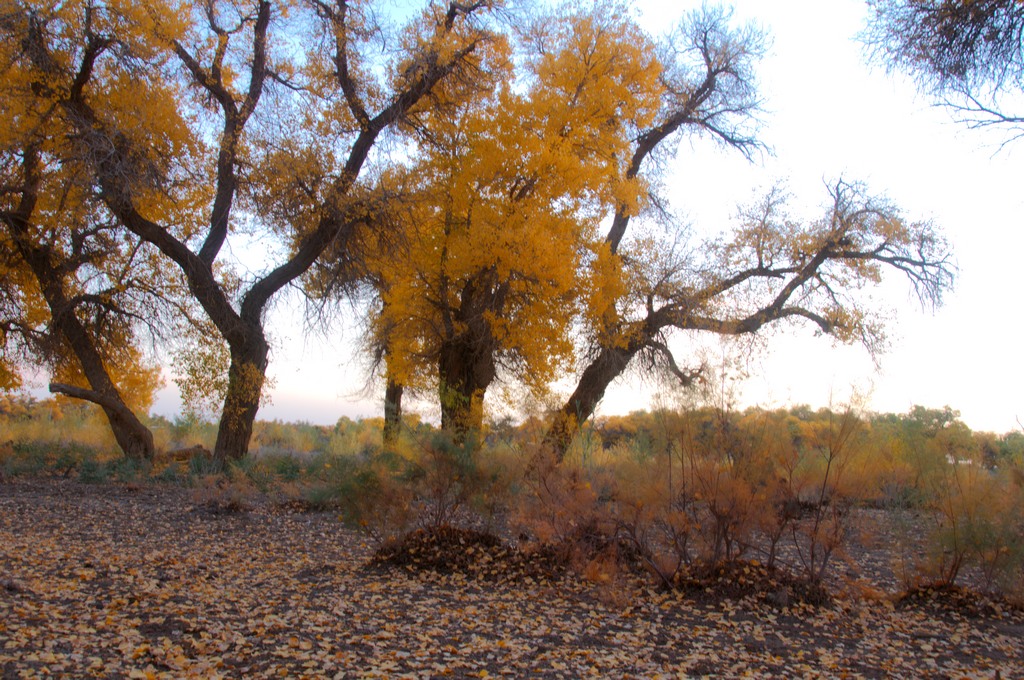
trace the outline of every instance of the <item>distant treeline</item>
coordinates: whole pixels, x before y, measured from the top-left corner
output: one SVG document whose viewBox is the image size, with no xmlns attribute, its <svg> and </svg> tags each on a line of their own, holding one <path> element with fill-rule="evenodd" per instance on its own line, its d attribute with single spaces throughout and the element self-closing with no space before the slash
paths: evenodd
<svg viewBox="0 0 1024 680">
<path fill-rule="evenodd" d="M 721 448 L 725 454 L 766 447 L 797 449 L 820 445 L 820 432 L 831 430 L 840 419 L 856 419 L 861 449 L 885 458 L 942 457 L 951 462 L 972 460 L 993 468 L 1002 464 L 1024 465 L 1024 431 L 997 433 L 974 431 L 961 421 L 959 412 L 947 406 L 939 410 L 915 405 L 905 414 L 852 413 L 799 405 L 791 408 L 768 410 L 756 407 L 737 412 L 707 407 L 684 412 L 663 409 L 597 417 L 585 423 L 578 441 L 574 444 L 572 457 L 584 461 L 601 451 L 602 456 L 620 454 L 643 458 L 662 455 L 693 443 Z M 24 394 L 0 395 L 0 423 L 7 432 L 5 439 L 45 440 L 58 438 L 102 446 L 110 437 L 93 406 L 64 399 L 39 400 Z M 257 421 L 254 431 L 253 453 L 292 453 L 369 454 L 380 447 L 384 418 L 340 419 L 332 426 L 303 422 Z M 156 414 L 147 419 L 161 449 L 198 445 L 211 447 L 216 436 L 216 424 L 193 416 L 170 419 Z M 481 445 L 490 448 L 501 446 L 521 447 L 537 443 L 544 433 L 545 420 L 532 416 L 521 421 L 506 418 L 487 423 Z M 431 436 L 437 428 L 413 413 L 403 417 L 403 437 L 411 442 Z"/>
</svg>

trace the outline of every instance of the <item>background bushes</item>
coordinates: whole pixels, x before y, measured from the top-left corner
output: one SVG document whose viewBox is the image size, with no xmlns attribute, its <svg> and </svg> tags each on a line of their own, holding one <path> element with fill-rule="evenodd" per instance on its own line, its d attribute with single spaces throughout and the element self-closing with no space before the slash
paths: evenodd
<svg viewBox="0 0 1024 680">
<path fill-rule="evenodd" d="M 907 528 L 907 550 L 896 552 L 896 567 L 907 589 L 965 584 L 1018 597 L 1024 596 L 1024 434 L 972 433 L 952 410 L 915 408 L 901 416 L 805 409 L 732 411 L 713 408 L 647 412 L 605 418 L 589 424 L 564 463 L 556 466 L 540 445 L 534 421 L 518 426 L 505 422 L 460 446 L 416 420 L 407 424 L 396 447 L 380 448 L 382 421 L 340 419 L 334 426 L 257 422 L 252 454 L 222 471 L 200 456 L 168 466 L 120 459 L 103 425 L 87 407 L 7 396 L 0 401 L 0 480 L 51 474 L 90 483 L 151 481 L 192 486 L 198 501 L 219 510 L 244 511 L 256 498 L 305 510 L 330 510 L 380 544 L 415 530 L 455 526 L 497 534 L 517 544 L 552 551 L 597 581 L 613 580 L 624 559 L 638 565 L 656 581 L 671 586 L 698 570 L 738 562 L 785 570 L 810 584 L 825 582 L 853 536 L 872 532 L 872 527 L 858 525 L 859 509 L 877 509 Z M 216 428 L 202 420 L 153 418 L 150 422 L 162 450 L 212 444 Z"/>
</svg>

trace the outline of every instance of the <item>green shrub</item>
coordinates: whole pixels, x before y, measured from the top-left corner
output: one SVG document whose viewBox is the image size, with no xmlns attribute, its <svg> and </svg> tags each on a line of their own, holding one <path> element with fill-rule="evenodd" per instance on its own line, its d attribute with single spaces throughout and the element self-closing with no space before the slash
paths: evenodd
<svg viewBox="0 0 1024 680">
<path fill-rule="evenodd" d="M 6 456 L 2 462 L 4 475 L 8 477 L 33 476 L 41 474 L 49 467 L 47 460 L 50 450 L 47 445 L 36 442 L 15 442 L 11 448 L 10 454 Z"/>
<path fill-rule="evenodd" d="M 79 468 L 79 480 L 85 483 L 90 483 L 94 484 L 108 481 L 111 474 L 111 470 L 107 465 L 92 458 L 88 458 L 81 461 Z"/>
<path fill-rule="evenodd" d="M 262 461 L 249 454 L 240 459 L 231 463 L 228 470 L 229 477 L 244 476 L 260 493 L 266 493 L 271 490 L 275 482 L 274 472 Z"/>
<path fill-rule="evenodd" d="M 151 466 L 149 462 L 123 457 L 112 461 L 108 465 L 112 476 L 119 482 L 133 482 L 141 480 L 149 473 Z"/>
<path fill-rule="evenodd" d="M 186 480 L 187 476 L 183 473 L 177 465 L 169 465 L 154 476 L 154 479 L 164 483 L 179 484 Z"/>
<path fill-rule="evenodd" d="M 189 459 L 188 466 L 188 470 L 189 476 L 195 478 L 222 474 L 224 470 L 223 464 L 215 458 L 205 455 L 194 455 Z"/>
<path fill-rule="evenodd" d="M 330 487 L 344 522 L 382 543 L 405 533 L 414 525 L 415 515 L 413 506 L 414 496 L 408 483 L 409 469 L 407 461 L 394 453 L 379 452 L 374 455 L 364 458 L 339 458 L 330 480 Z"/>
<path fill-rule="evenodd" d="M 263 457 L 264 464 L 271 470 L 273 474 L 285 481 L 290 482 L 296 481 L 303 474 L 303 466 L 299 459 L 295 456 L 290 454 L 277 454 L 270 456 Z"/>
</svg>

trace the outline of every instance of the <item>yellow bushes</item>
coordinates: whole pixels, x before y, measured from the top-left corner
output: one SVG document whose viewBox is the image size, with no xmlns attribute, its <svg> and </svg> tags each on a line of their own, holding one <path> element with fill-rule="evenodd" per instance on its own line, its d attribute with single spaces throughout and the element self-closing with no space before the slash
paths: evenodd
<svg viewBox="0 0 1024 680">
<path fill-rule="evenodd" d="M 386 451 L 380 446 L 381 422 L 340 420 L 334 428 L 304 424 L 262 423 L 256 429 L 257 452 L 223 472 L 225 484 L 201 478 L 214 471 L 181 454 L 138 469 L 115 465 L 113 445 L 92 445 L 97 428 L 82 408 L 55 409 L 50 403 L 2 403 L 0 410 L 7 444 L 0 446 L 0 477 L 76 472 L 83 481 L 158 479 L 191 484 L 226 507 L 243 507 L 242 495 L 265 494 L 313 508 L 332 510 L 377 541 L 384 541 L 419 527 L 459 525 L 505 533 L 521 544 L 543 545 L 599 583 L 616 581 L 615 561 L 628 559 L 643 566 L 658 582 L 673 586 L 693 570 L 745 559 L 772 569 L 785 569 L 813 584 L 824 582 L 852 536 L 872 533 L 872 526 L 854 526 L 857 506 L 881 509 L 890 520 L 905 515 L 913 520 L 908 549 L 894 557 L 906 586 L 970 584 L 1024 598 L 1024 437 L 973 434 L 948 410 L 915 409 L 900 417 L 804 410 L 730 412 L 710 408 L 625 416 L 590 425 L 570 456 L 559 465 L 541 446 L 534 422 L 490 434 L 488 442 L 457 445 L 422 423 L 404 428 L 397 445 Z M 214 430 L 207 423 L 153 421 L 162 450 L 209 442 Z"/>
</svg>

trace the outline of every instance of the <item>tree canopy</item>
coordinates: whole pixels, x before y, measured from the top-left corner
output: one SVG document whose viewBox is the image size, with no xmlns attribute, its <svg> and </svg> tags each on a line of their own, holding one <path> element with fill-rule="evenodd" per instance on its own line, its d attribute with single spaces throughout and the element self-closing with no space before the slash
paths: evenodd
<svg viewBox="0 0 1024 680">
<path fill-rule="evenodd" d="M 944 102 L 973 126 L 1006 125 L 1013 131 L 1011 139 L 1019 138 L 1023 116 L 1003 108 L 1000 103 L 1003 95 L 1019 95 L 1024 89 L 1024 6 L 1018 0 L 875 0 L 870 3 L 872 14 L 863 38 L 875 60 L 884 64 L 888 69 L 908 73 L 924 89 L 943 98 Z"/>
<path fill-rule="evenodd" d="M 153 246 L 182 272 L 189 292 L 229 350 L 230 360 L 216 456 L 236 458 L 245 452 L 264 383 L 270 346 L 262 320 L 269 301 L 283 288 L 303 274 L 330 244 L 346 239 L 367 215 L 359 198 L 371 189 L 372 180 L 360 177 L 379 160 L 371 154 L 381 135 L 419 108 L 431 106 L 431 94 L 445 79 L 465 79 L 477 67 L 473 52 L 491 36 L 475 17 L 491 8 L 488 2 L 432 4 L 397 34 L 398 46 L 382 61 L 372 55 L 381 35 L 371 3 L 327 2 L 274 3 L 267 1 L 174 4 L 96 3 L 86 0 L 61 6 L 18 2 L 4 18 L 4 42 L 36 105 L 51 107 L 67 124 L 76 156 L 86 164 L 105 206 L 128 232 Z M 247 232 L 281 241 L 284 254 L 256 275 L 240 276 L 222 254 L 226 241 Z M 280 203 L 290 219 L 282 220 L 281 211 L 257 212 L 268 201 Z M 306 36 L 304 49 L 297 49 L 297 36 Z"/>
<path fill-rule="evenodd" d="M 786 213 L 784 191 L 772 190 L 719 239 L 696 240 L 673 218 L 662 171 L 685 147 L 679 142 L 703 137 L 752 159 L 765 149 L 757 137 L 762 111 L 755 72 L 768 40 L 759 28 L 734 22 L 728 10 L 707 6 L 688 13 L 663 38 L 646 33 L 625 4 L 567 4 L 528 16 L 494 1 L 430 2 L 398 26 L 370 0 L 206 0 L 180 4 L 78 1 L 57 5 L 21 0 L 0 15 L 3 97 L 13 125 L 2 132 L 4 256 L 0 305 L 5 357 L 49 332 L 64 348 L 50 360 L 56 390 L 92 400 L 127 420 L 157 379 L 130 380 L 155 355 L 171 349 L 185 396 L 193 404 L 216 395 L 223 399 L 215 455 L 222 459 L 244 455 L 264 388 L 275 333 L 266 314 L 283 289 L 295 285 L 320 298 L 362 290 L 371 295 L 370 344 L 386 370 L 388 422 L 395 423 L 403 389 L 436 390 L 444 428 L 461 437 L 481 425 L 485 393 L 500 380 L 546 395 L 554 381 L 572 375 L 577 386 L 551 421 L 547 441 L 560 454 L 613 382 L 632 364 L 661 369 L 687 384 L 701 375 L 700 363 L 676 357 L 670 342 L 679 334 L 753 335 L 769 324 L 796 322 L 843 341 L 877 347 L 884 330 L 863 292 L 889 272 L 906 275 L 924 300 L 937 303 L 953 281 L 949 247 L 932 224 L 914 222 L 857 183 L 835 180 L 821 218 L 797 221 Z M 15 384 L 18 362 L 6 361 L 0 379 Z M 242 263 L 234 252 L 256 248 L 258 261 Z"/>
</svg>

